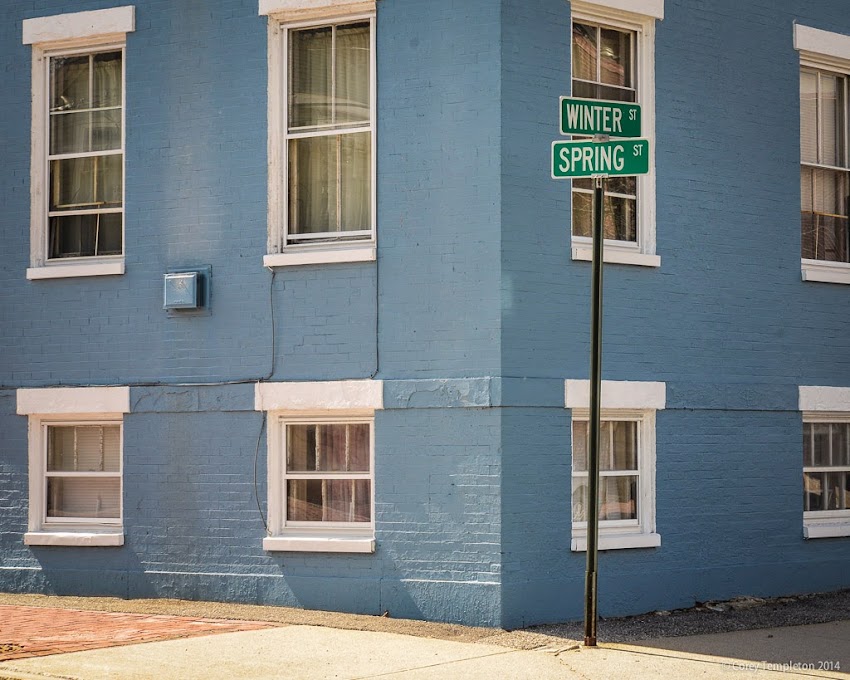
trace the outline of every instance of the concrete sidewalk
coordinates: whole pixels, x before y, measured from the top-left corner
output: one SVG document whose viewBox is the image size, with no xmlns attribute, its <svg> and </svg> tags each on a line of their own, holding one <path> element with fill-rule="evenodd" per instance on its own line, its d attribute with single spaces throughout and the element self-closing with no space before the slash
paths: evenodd
<svg viewBox="0 0 850 680">
<path fill-rule="evenodd" d="M 0 678 L 22 680 L 59 678 L 78 680 L 200 680 L 333 678 L 337 680 L 363 678 L 462 678 L 466 680 L 571 678 L 617 680 L 666 677 L 673 678 L 798 678 L 815 677 L 850 678 L 850 621 L 841 621 L 821 624 L 649 640 L 628 644 L 601 644 L 597 649 L 587 649 L 563 639 L 550 638 L 550 643 L 533 650 L 520 650 L 487 641 L 462 642 L 388 633 L 299 625 L 140 644 L 0 662 Z"/>
</svg>

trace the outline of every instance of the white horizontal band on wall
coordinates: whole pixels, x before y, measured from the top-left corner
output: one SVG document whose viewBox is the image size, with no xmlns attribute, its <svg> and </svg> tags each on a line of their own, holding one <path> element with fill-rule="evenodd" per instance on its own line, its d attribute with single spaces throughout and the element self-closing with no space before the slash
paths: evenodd
<svg viewBox="0 0 850 680">
<path fill-rule="evenodd" d="M 302 0 L 259 0 L 258 14 L 262 16 L 273 15 L 282 21 L 320 19 L 336 15 L 375 12 L 375 0 L 311 0 L 309 6 Z"/>
<path fill-rule="evenodd" d="M 850 412 L 850 388 L 846 387 L 814 386 L 799 386 L 799 410 L 806 412 Z"/>
<path fill-rule="evenodd" d="M 291 410 L 375 410 L 383 408 L 383 380 L 345 380 L 341 381 L 298 382 L 279 382 L 257 383 L 255 387 L 255 410 L 260 411 Z"/>
<path fill-rule="evenodd" d="M 129 387 L 123 386 L 114 387 L 73 387 L 51 388 L 23 388 L 17 390 L 17 414 L 22 415 L 49 415 L 115 413 L 130 413 Z"/>
<path fill-rule="evenodd" d="M 666 405 L 666 383 L 662 382 L 627 381 L 602 381 L 601 400 L 601 409 L 646 409 L 663 410 Z M 572 409 L 588 409 L 590 402 L 590 380 L 565 380 L 565 407 Z"/>
<path fill-rule="evenodd" d="M 594 6 L 607 8 L 646 16 L 661 20 L 664 18 L 664 0 L 583 0 L 581 1 L 575 0 L 572 4 L 574 8 L 586 9 L 592 11 Z"/>
<path fill-rule="evenodd" d="M 798 24 L 794 24 L 794 48 L 799 51 L 809 52 L 841 59 L 850 60 L 850 36 L 818 29 Z"/>
<path fill-rule="evenodd" d="M 135 31 L 135 6 L 122 6 L 108 9 L 62 14 L 23 20 L 23 44 L 32 44 L 89 38 L 97 36 L 115 34 L 124 34 Z"/>
</svg>

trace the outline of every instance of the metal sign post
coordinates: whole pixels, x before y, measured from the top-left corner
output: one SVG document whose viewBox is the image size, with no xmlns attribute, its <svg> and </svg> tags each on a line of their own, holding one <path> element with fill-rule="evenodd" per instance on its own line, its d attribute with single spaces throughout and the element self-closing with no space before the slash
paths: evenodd
<svg viewBox="0 0 850 680">
<path fill-rule="evenodd" d="M 633 139 L 641 135 L 641 108 L 635 104 L 562 97 L 560 101 L 561 133 L 567 135 L 594 135 L 592 140 L 557 141 L 552 144 L 551 173 L 552 179 L 569 179 L 579 177 L 592 177 L 594 184 L 592 243 L 590 403 L 588 461 L 588 479 L 585 600 L 584 615 L 585 646 L 597 646 L 597 595 L 599 500 L 599 463 L 601 416 L 602 318 L 605 177 L 649 174 L 650 168 L 650 144 L 648 139 Z M 609 134 L 621 138 L 611 142 Z"/>
<path fill-rule="evenodd" d="M 592 247 L 591 326 L 590 407 L 588 465 L 588 488 L 584 624 L 585 646 L 596 646 L 597 636 L 597 587 L 599 496 L 599 461 L 601 418 L 602 315 L 603 281 L 603 259 L 604 237 L 603 229 L 605 185 L 603 177 L 594 177 Z"/>
</svg>

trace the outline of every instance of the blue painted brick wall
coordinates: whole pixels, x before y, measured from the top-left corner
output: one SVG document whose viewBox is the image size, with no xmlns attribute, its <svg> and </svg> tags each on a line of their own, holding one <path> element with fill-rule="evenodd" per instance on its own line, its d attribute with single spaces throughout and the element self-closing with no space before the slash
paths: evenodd
<svg viewBox="0 0 850 680">
<path fill-rule="evenodd" d="M 0 79 L 7 113 L 1 117 L 0 234 L 0 589 L 211 598 L 511 626 L 580 616 L 585 555 L 570 552 L 569 412 L 563 408 L 561 380 L 588 376 L 589 264 L 569 259 L 569 185 L 549 179 L 549 145 L 557 135 L 557 96 L 569 93 L 569 5 L 559 0 L 378 1 L 378 262 L 283 268 L 273 275 L 261 266 L 267 238 L 266 24 L 253 0 L 210 3 L 139 0 L 136 31 L 127 36 L 126 275 L 28 282 L 30 47 L 20 44 L 23 18 L 115 6 L 117 1 L 41 0 L 0 6 Z M 791 41 L 793 21 L 850 35 L 843 0 L 760 2 L 667 0 L 656 38 L 657 269 L 611 265 L 606 271 L 604 375 L 611 380 L 666 380 L 669 408 L 657 415 L 657 519 L 661 548 L 605 552 L 600 560 L 601 614 L 629 613 L 745 594 L 767 595 L 847 587 L 848 539 L 802 541 L 799 384 L 850 386 L 847 287 L 800 281 L 798 58 Z M 89 549 L 26 548 L 21 541 L 27 518 L 26 418 L 15 415 L 15 388 L 88 383 L 168 383 L 251 379 L 328 380 L 373 376 L 386 380 L 389 407 L 376 415 L 376 549 L 375 555 L 265 554 L 254 486 L 254 459 L 259 446 L 257 496 L 266 508 L 266 441 L 250 384 L 214 387 L 135 387 L 125 424 L 125 547 Z M 212 264 L 212 315 L 169 318 L 161 308 L 161 276 L 168 268 Z"/>
</svg>

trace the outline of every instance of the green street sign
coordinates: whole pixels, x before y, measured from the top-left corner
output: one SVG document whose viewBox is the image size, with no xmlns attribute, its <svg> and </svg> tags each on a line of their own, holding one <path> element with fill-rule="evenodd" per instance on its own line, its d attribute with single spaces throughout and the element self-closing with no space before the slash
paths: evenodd
<svg viewBox="0 0 850 680">
<path fill-rule="evenodd" d="M 600 176 L 604 177 L 642 175 L 649 173 L 649 141 L 645 139 L 626 139 L 606 142 L 594 142 L 589 140 L 575 141 L 557 141 L 552 143 L 552 179 L 558 179 Z"/>
<path fill-rule="evenodd" d="M 607 135 L 615 137 L 641 137 L 641 105 L 621 102 L 565 97 L 560 97 L 560 113 L 561 135 Z"/>
</svg>

